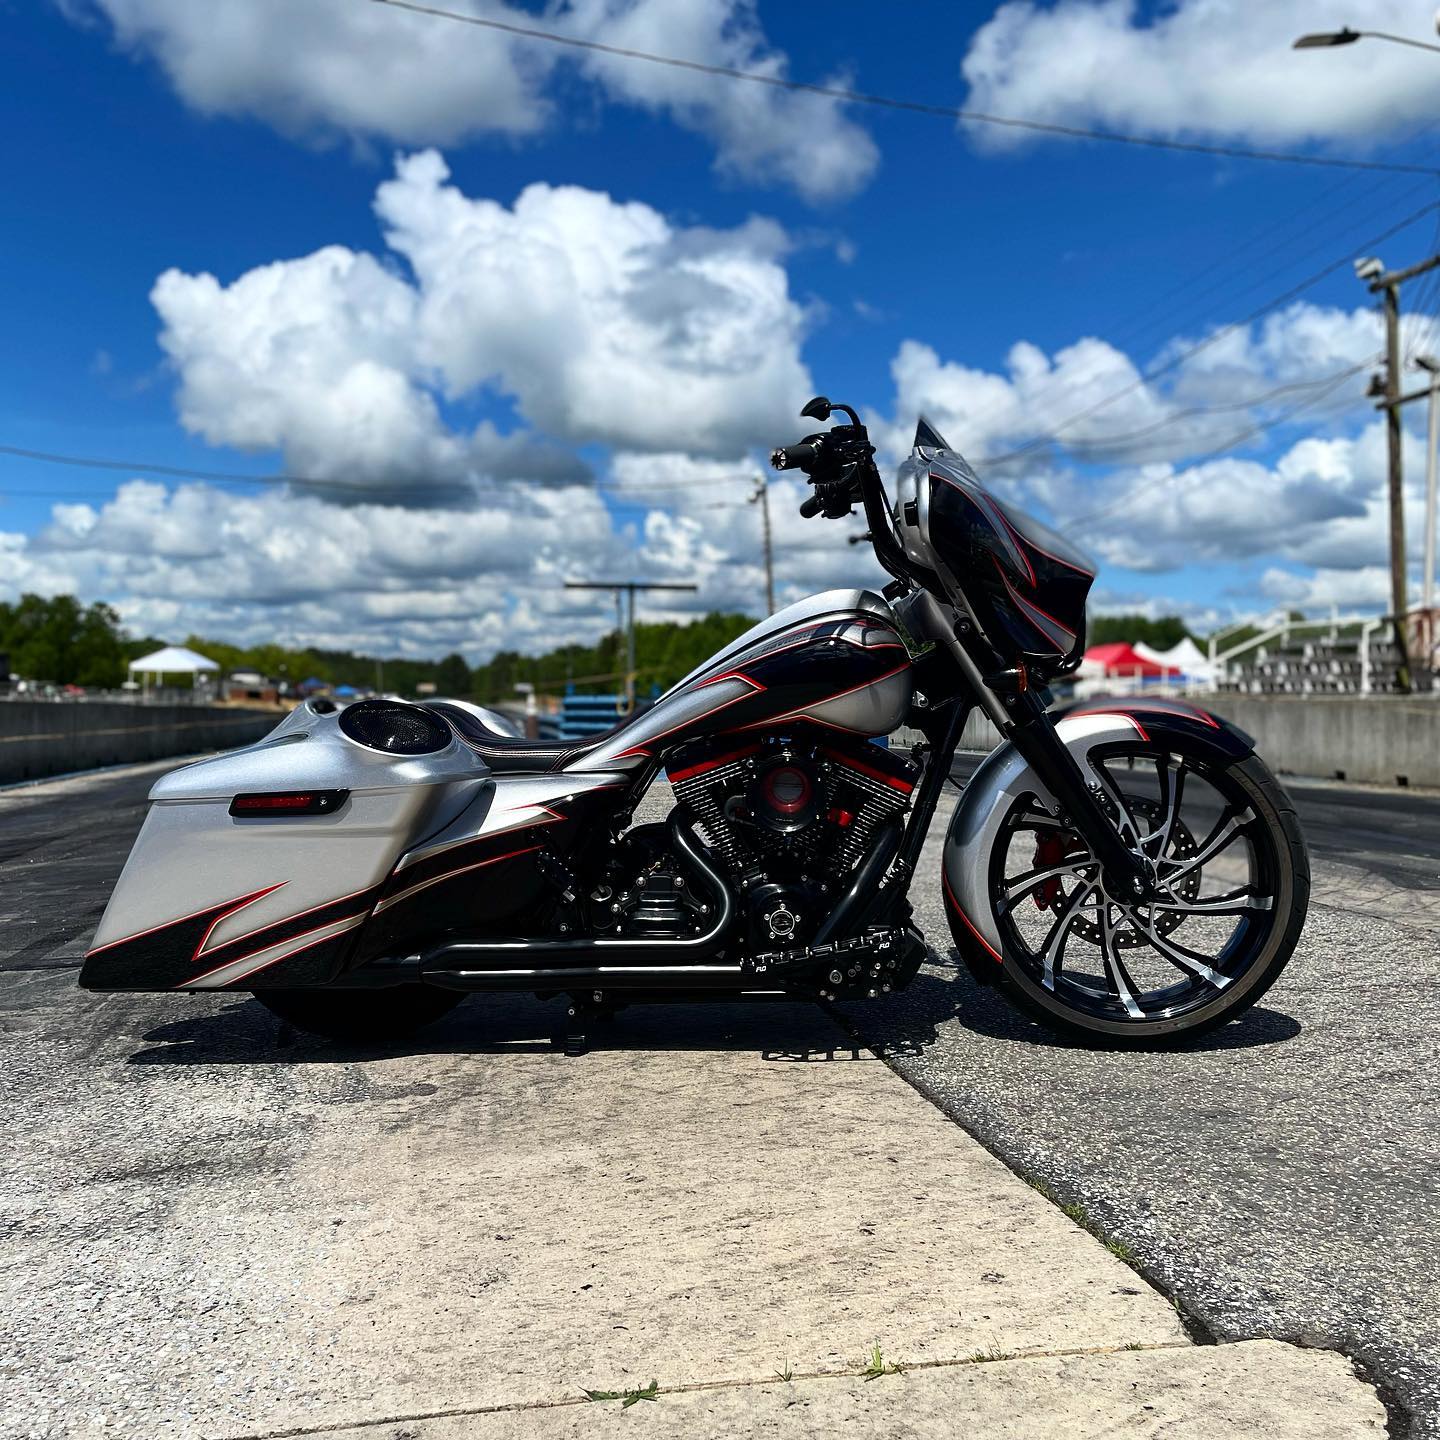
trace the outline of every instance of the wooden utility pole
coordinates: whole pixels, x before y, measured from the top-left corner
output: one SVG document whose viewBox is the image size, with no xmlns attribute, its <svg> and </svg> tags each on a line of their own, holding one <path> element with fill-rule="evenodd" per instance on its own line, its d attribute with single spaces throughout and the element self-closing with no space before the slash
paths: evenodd
<svg viewBox="0 0 1440 1440">
<path fill-rule="evenodd" d="M 1409 609 L 1407 559 L 1405 536 L 1401 407 L 1412 400 L 1429 394 L 1429 387 L 1407 396 L 1401 394 L 1400 325 L 1399 291 L 1402 284 L 1440 265 L 1440 253 L 1407 269 L 1379 273 L 1369 284 L 1370 292 L 1381 296 L 1386 327 L 1386 359 L 1382 398 L 1376 406 L 1386 411 L 1392 615 L 1396 648 L 1400 658 L 1397 679 L 1398 688 L 1407 693 L 1412 687 L 1412 673 L 1408 642 L 1407 616 Z"/>
<path fill-rule="evenodd" d="M 685 583 L 614 581 L 565 581 L 566 588 L 611 590 L 615 594 L 617 609 L 617 623 L 619 618 L 620 596 L 624 594 L 628 601 L 625 629 L 626 633 L 626 651 L 625 696 L 627 713 L 633 713 L 635 706 L 636 656 L 635 626 L 636 622 L 636 592 L 658 590 L 695 592 L 698 588 L 695 584 Z"/>
<path fill-rule="evenodd" d="M 767 483 L 764 477 L 757 475 L 755 479 L 755 488 L 750 497 L 750 503 L 759 503 L 761 507 L 763 535 L 763 547 L 766 584 L 766 596 L 767 614 L 775 614 L 772 526 Z"/>
</svg>

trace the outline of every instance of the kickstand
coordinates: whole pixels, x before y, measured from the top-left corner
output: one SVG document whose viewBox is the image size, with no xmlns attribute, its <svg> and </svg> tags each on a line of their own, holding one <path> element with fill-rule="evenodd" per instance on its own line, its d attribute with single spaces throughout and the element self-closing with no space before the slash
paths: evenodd
<svg viewBox="0 0 1440 1440">
<path fill-rule="evenodd" d="M 578 1057 L 587 1053 L 590 1047 L 590 1035 L 600 1022 L 611 1016 L 604 1005 L 588 999 L 575 998 L 569 1004 L 565 1023 L 561 1031 L 554 1036 L 553 1045 L 569 1057 Z"/>
</svg>

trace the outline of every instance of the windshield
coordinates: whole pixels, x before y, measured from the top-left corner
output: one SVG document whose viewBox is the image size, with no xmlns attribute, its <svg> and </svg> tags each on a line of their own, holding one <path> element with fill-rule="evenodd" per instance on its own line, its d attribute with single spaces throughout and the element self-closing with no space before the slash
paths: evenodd
<svg viewBox="0 0 1440 1440">
<path fill-rule="evenodd" d="M 918 418 L 915 436 L 913 442 L 913 448 L 923 448 L 939 450 L 950 450 L 951 448 L 927 418 L 923 414 Z"/>
</svg>

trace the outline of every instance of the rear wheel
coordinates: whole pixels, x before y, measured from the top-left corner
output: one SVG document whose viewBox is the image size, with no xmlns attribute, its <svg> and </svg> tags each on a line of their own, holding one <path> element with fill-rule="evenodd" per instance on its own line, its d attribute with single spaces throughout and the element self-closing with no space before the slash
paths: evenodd
<svg viewBox="0 0 1440 1440">
<path fill-rule="evenodd" d="M 1131 845 L 1155 869 L 1155 893 L 1143 903 L 1115 899 L 1106 892 L 1101 869 L 1085 841 L 1029 796 L 1018 798 L 1002 823 L 990 863 L 989 901 L 1005 958 L 992 972 L 1007 996 L 1031 1016 L 1062 1032 L 1106 1045 L 1145 1047 L 1176 1043 L 1230 1021 L 1261 997 L 1282 971 L 1298 940 L 1308 905 L 1310 866 L 1291 801 L 1257 756 L 1222 764 L 1169 740 L 1162 745 L 1127 744 L 1098 748 L 1089 757 L 1101 800 Z"/>
<path fill-rule="evenodd" d="M 403 1037 L 449 1013 L 466 996 L 439 987 L 415 984 L 368 990 L 326 989 L 277 989 L 252 992 L 254 998 L 282 1020 L 307 1033 L 345 1041 L 382 1041 Z"/>
</svg>

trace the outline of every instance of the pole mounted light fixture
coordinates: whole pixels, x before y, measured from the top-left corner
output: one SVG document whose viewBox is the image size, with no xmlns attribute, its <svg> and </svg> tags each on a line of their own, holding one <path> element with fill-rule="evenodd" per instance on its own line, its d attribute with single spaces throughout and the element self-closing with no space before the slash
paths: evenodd
<svg viewBox="0 0 1440 1440">
<path fill-rule="evenodd" d="M 1440 53 L 1440 46 L 1408 37 L 1382 32 L 1353 30 L 1347 26 L 1337 31 L 1311 33 L 1300 36 L 1293 43 L 1293 49 L 1307 49 L 1330 48 L 1349 45 L 1363 38 L 1374 38 L 1414 48 Z M 1436 29 L 1440 29 L 1439 21 Z"/>
<path fill-rule="evenodd" d="M 1327 48 L 1351 44 L 1361 39 L 1361 33 L 1345 27 L 1335 32 L 1321 32 L 1302 35 L 1295 40 L 1292 49 Z"/>
</svg>

